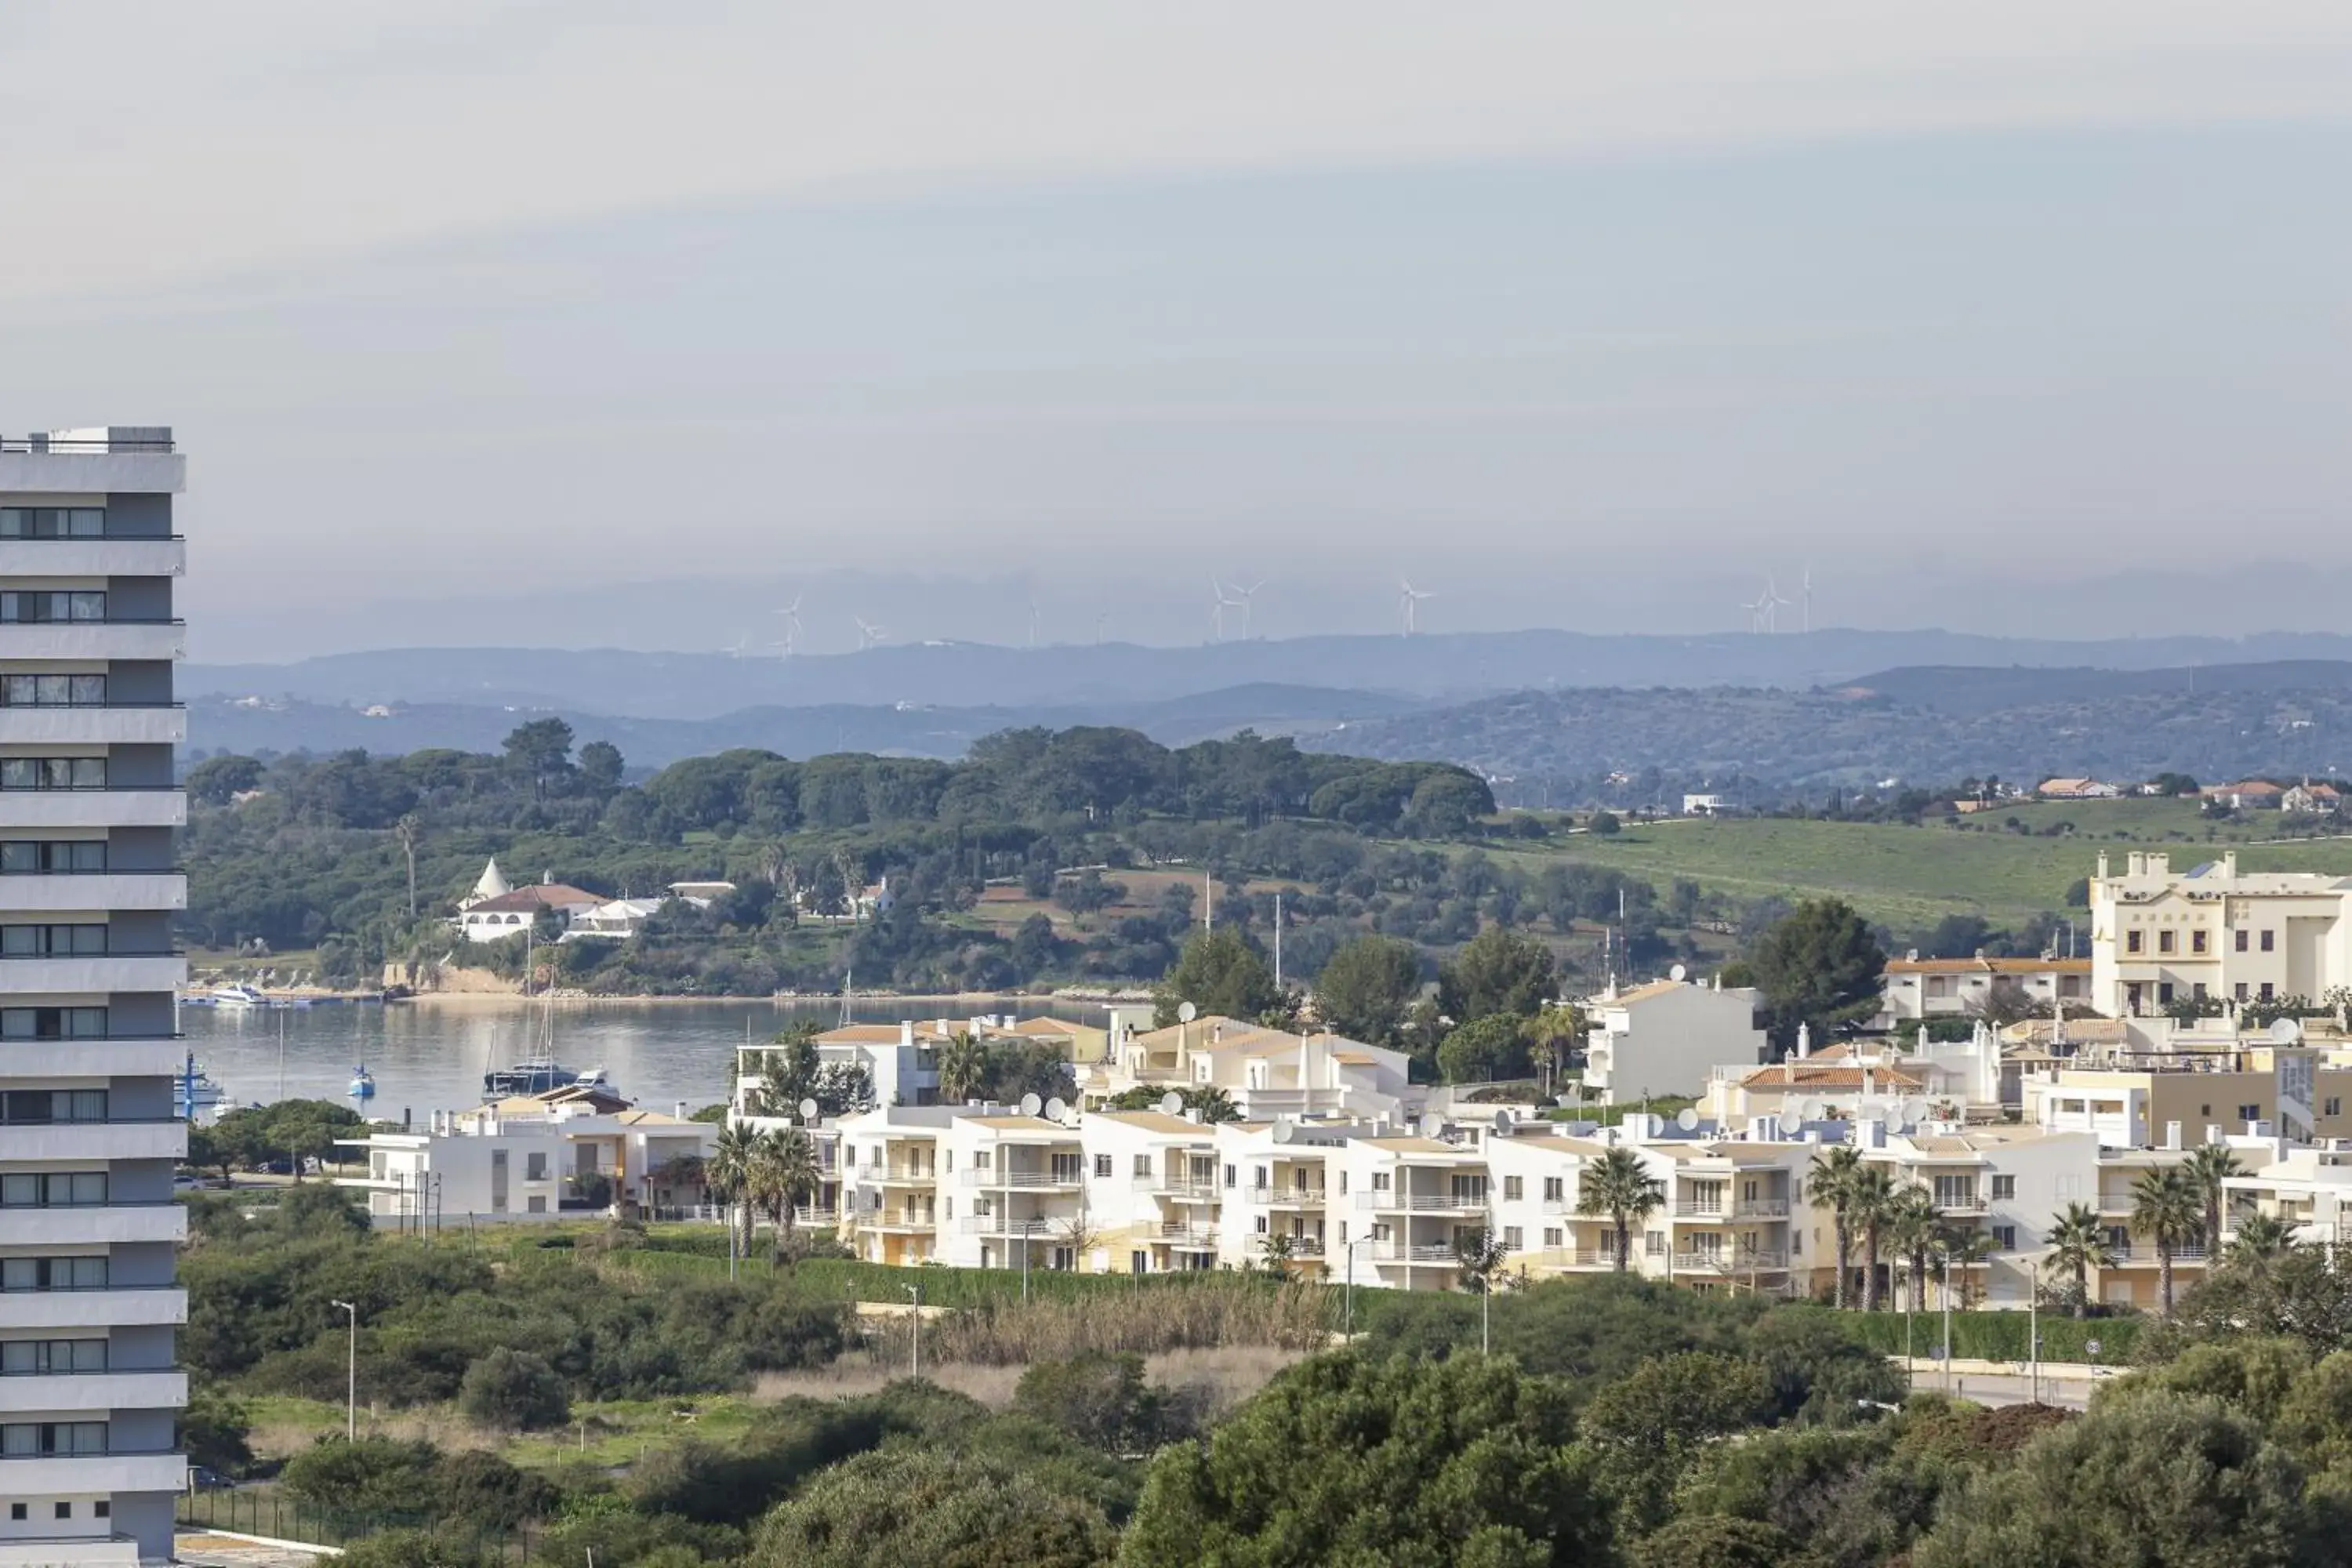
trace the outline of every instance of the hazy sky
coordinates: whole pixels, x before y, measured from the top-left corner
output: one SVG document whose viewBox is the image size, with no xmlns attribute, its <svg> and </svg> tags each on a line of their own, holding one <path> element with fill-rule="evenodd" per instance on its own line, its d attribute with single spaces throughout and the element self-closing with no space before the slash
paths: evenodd
<svg viewBox="0 0 2352 1568">
<path fill-rule="evenodd" d="M 736 629 L 646 623 L 499 629 L 499 600 L 673 578 L 786 585 L 844 571 L 1026 580 L 1087 622 L 1104 605 L 1139 637 L 1202 636 L 1210 574 L 1269 577 L 1261 625 L 1387 624 L 1398 573 L 1439 588 L 1454 621 L 1722 628 L 1766 573 L 1816 572 L 1827 620 L 1995 627 L 2058 615 L 2108 631 L 2136 613 L 2115 588 L 2070 610 L 2051 590 L 2138 572 L 2194 578 L 2284 563 L 2304 584 L 2346 569 L 2352 368 L 2352 8 L 2336 0 L 1650 1 L 1646 4 L 770 4 L 13 2 L 0 10 L 7 234 L 0 251 L 0 429 L 171 421 L 189 446 L 196 652 L 233 658 L 481 626 L 484 640 L 717 647 Z M 2328 617 L 2341 595 L 2264 605 L 2254 622 Z"/>
</svg>

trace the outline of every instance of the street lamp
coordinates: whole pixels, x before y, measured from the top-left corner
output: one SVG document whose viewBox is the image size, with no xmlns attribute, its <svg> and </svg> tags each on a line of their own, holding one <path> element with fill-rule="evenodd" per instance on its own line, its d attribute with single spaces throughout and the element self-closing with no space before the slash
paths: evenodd
<svg viewBox="0 0 2352 1568">
<path fill-rule="evenodd" d="M 346 1311 L 349 1316 L 349 1343 L 347 1356 L 347 1442 L 356 1442 L 356 1342 L 357 1310 L 356 1303 L 335 1300 L 331 1304 L 333 1308 Z"/>
<path fill-rule="evenodd" d="M 1373 1239 L 1369 1235 L 1342 1243 L 1346 1257 L 1345 1288 L 1344 1291 L 1345 1319 L 1343 1335 L 1352 1345 L 1352 1289 L 1353 1265 L 1356 1248 Z"/>
<path fill-rule="evenodd" d="M 905 1289 L 913 1305 L 912 1378 L 917 1381 L 921 1379 L 920 1340 L 922 1322 L 921 1292 L 919 1281 Z"/>
</svg>

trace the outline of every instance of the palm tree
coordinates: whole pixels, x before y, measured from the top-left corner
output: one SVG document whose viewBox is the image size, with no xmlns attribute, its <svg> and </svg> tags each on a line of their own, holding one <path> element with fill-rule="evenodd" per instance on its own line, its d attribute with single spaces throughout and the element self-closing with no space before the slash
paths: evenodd
<svg viewBox="0 0 2352 1568">
<path fill-rule="evenodd" d="M 813 1142 L 802 1129 L 787 1129 L 768 1132 L 760 1139 L 752 1161 L 753 1183 L 779 1230 L 779 1249 L 788 1252 L 795 1233 L 796 1205 L 819 1184 L 820 1175 Z"/>
<path fill-rule="evenodd" d="M 1867 1165 L 1851 1179 L 1848 1199 L 1848 1224 L 1861 1230 L 1864 1239 L 1864 1311 L 1875 1311 L 1879 1305 L 1879 1280 L 1878 1267 L 1882 1244 L 1896 1202 L 1896 1191 L 1892 1177 L 1885 1166 Z"/>
<path fill-rule="evenodd" d="M 2228 1249 L 2228 1260 L 2233 1265 L 2260 1268 L 2287 1254 L 2296 1246 L 2294 1226 L 2275 1216 L 2257 1214 L 2242 1220 Z"/>
<path fill-rule="evenodd" d="M 957 1105 L 980 1096 L 988 1076 L 988 1058 L 985 1047 L 967 1031 L 959 1031 L 936 1051 L 940 1101 L 944 1104 Z"/>
<path fill-rule="evenodd" d="M 1608 1215 L 1614 1227 L 1616 1271 L 1625 1272 L 1630 1263 L 1630 1233 L 1633 1224 L 1646 1218 L 1663 1201 L 1657 1186 L 1652 1182 L 1639 1157 L 1627 1148 L 1614 1146 L 1584 1169 L 1579 1184 L 1578 1213 L 1590 1215 Z"/>
<path fill-rule="evenodd" d="M 2077 1201 L 2055 1217 L 2055 1225 L 2043 1239 L 2051 1249 L 2043 1263 L 2047 1268 L 2071 1270 L 2074 1287 L 2073 1315 L 2077 1321 L 2087 1317 L 2088 1299 L 2087 1273 L 2092 1268 L 2107 1268 L 2116 1262 L 2096 1211 Z"/>
<path fill-rule="evenodd" d="M 751 1161 L 759 1140 L 739 1124 L 731 1122 L 721 1129 L 715 1141 L 713 1152 L 706 1165 L 706 1179 L 712 1192 L 730 1205 L 729 1222 L 731 1244 L 735 1231 L 740 1228 L 738 1216 L 748 1194 Z"/>
<path fill-rule="evenodd" d="M 1834 1305 L 1842 1310 L 1847 1304 L 1851 1270 L 1852 1229 L 1848 1220 L 1853 1184 L 1864 1166 L 1858 1147 L 1843 1143 L 1821 1157 L 1812 1167 L 1810 1187 L 1814 1205 L 1832 1209 L 1835 1254 Z"/>
<path fill-rule="evenodd" d="M 1188 1089 L 1182 1092 L 1188 1110 L 1197 1113 L 1199 1121 L 1206 1126 L 1240 1121 L 1241 1114 L 1229 1091 L 1222 1086 L 1210 1084 Z"/>
<path fill-rule="evenodd" d="M 2210 1258 L 2221 1249 L 2227 1178 L 2243 1173 L 2244 1169 L 2232 1150 L 2225 1143 L 2209 1143 L 2197 1148 L 2185 1163 L 2185 1169 L 2201 1196 L 2204 1213 L 2202 1236 Z"/>
<path fill-rule="evenodd" d="M 2174 1304 L 2173 1251 L 2179 1244 L 2199 1235 L 2203 1224 L 2203 1195 L 2188 1169 L 2177 1165 L 2147 1169 L 2132 1185 L 2134 1206 L 2130 1221 L 2133 1230 L 2151 1236 L 2158 1252 L 2160 1306 L 2167 1318 L 2172 1314 Z"/>
<path fill-rule="evenodd" d="M 1885 1220 L 1886 1244 L 1907 1260 L 1912 1310 L 1926 1310 L 1926 1284 L 1929 1254 L 1937 1243 L 1941 1218 L 1928 1188 L 1909 1184 L 1896 1193 Z"/>
<path fill-rule="evenodd" d="M 1982 1281 L 1974 1270 L 1987 1262 L 1996 1250 L 1992 1237 L 1985 1232 L 1972 1227 L 1951 1226 L 1945 1229 L 1938 1240 L 1937 1249 L 1946 1261 L 1948 1268 L 1959 1270 L 1960 1304 L 1965 1310 L 1976 1305 Z"/>
<path fill-rule="evenodd" d="M 1281 1272 L 1286 1270 L 1295 1253 L 1294 1238 L 1286 1233 L 1270 1232 L 1258 1239 L 1258 1247 L 1262 1261 L 1270 1271 Z"/>
</svg>

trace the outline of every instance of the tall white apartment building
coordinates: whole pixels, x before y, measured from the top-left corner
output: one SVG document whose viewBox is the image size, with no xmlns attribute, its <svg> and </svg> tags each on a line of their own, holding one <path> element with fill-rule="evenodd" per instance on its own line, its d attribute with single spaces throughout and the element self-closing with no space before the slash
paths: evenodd
<svg viewBox="0 0 2352 1568">
<path fill-rule="evenodd" d="M 186 1223 L 172 1186 L 186 1129 L 173 1115 L 174 996 L 185 975 L 170 928 L 186 896 L 173 846 L 186 809 L 173 775 L 173 749 L 186 738 L 173 677 L 184 643 L 172 598 L 184 559 L 172 513 L 185 474 L 168 429 L 109 427 L 0 440 L 0 1563 L 122 1565 L 171 1560 L 173 1500 L 186 1480 L 173 1430 L 186 1384 L 173 1360 L 186 1298 L 174 1285 L 174 1254 Z"/>
<path fill-rule="evenodd" d="M 2352 879 L 2320 874 L 2241 871 L 2231 850 L 2184 872 L 2175 872 L 2168 853 L 2128 852 L 2120 876 L 2103 854 L 2089 882 L 2093 1005 L 2110 1017 L 2158 1014 L 2170 1004 L 2193 1000 L 2242 1003 L 2295 997 L 2318 1001 L 2338 988 L 2352 986 Z"/>
</svg>

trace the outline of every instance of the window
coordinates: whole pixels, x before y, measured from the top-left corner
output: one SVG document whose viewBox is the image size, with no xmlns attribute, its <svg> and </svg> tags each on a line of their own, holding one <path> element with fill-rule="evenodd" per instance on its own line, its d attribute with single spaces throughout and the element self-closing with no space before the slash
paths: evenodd
<svg viewBox="0 0 2352 1568">
<path fill-rule="evenodd" d="M 102 1172 L 0 1173 L 0 1207 L 48 1207 L 104 1205 L 108 1199 L 108 1173 Z"/>
<path fill-rule="evenodd" d="M 2249 931 L 2243 929 L 2238 929 L 2233 934 L 2234 950 L 2239 952 L 2246 952 L 2249 949 Z"/>
<path fill-rule="evenodd" d="M 1237 1166 L 1232 1163 L 1227 1163 L 1223 1166 L 1223 1184 L 1227 1189 L 1234 1189 L 1236 1184 Z"/>
<path fill-rule="evenodd" d="M 1113 1173 L 1113 1159 L 1109 1153 L 1096 1153 L 1093 1158 L 1093 1173 L 1096 1178 L 1109 1179 Z"/>
<path fill-rule="evenodd" d="M 105 535 L 105 510 L 99 508 L 0 508 L 0 538 L 97 538 Z"/>
<path fill-rule="evenodd" d="M 0 925 L 0 956 L 19 957 L 62 955 L 101 955 L 107 952 L 108 927 L 102 923 Z"/>
<path fill-rule="evenodd" d="M 2250 987 L 2247 982 L 2241 982 L 2235 983 L 2233 989 L 2234 999 L 2241 1002 L 2246 1001 L 2250 995 Z"/>
<path fill-rule="evenodd" d="M 1255 1216 L 1254 1226 L 1255 1233 L 1262 1235 L 1268 1234 L 1269 1228 L 1268 1216 L 1262 1215 Z"/>
<path fill-rule="evenodd" d="M 2261 1108 L 2258 1104 L 2242 1104 L 2237 1107 L 2238 1120 L 2242 1122 L 2249 1122 L 2262 1120 Z"/>
<path fill-rule="evenodd" d="M 2173 954 L 2177 950 L 2177 933 L 2169 929 L 2158 931 L 2158 952 L 2162 954 Z"/>
<path fill-rule="evenodd" d="M 1518 1226 L 1506 1226 L 1503 1230 L 1503 1241 L 1506 1251 L 1519 1251 L 1524 1249 L 1523 1230 Z"/>
<path fill-rule="evenodd" d="M 0 676 L 0 706 L 32 707 L 100 706 L 107 704 L 107 676 L 103 674 L 29 674 Z"/>
<path fill-rule="evenodd" d="M 2017 1227 L 2012 1225 L 1993 1225 L 1990 1229 L 1995 1250 L 2014 1251 L 2017 1246 Z"/>
<path fill-rule="evenodd" d="M 107 846 L 105 840 L 0 840 L 0 875 L 23 874 L 50 874 L 101 872 L 107 868 Z"/>
<path fill-rule="evenodd" d="M 74 758 L 10 758 L 0 761 L 0 790 L 42 790 L 103 789 L 107 786 L 106 759 L 101 757 L 78 757 Z"/>
<path fill-rule="evenodd" d="M 2265 928 L 2260 933 L 2260 951 L 2269 952 L 2274 951 L 2274 931 Z"/>
<path fill-rule="evenodd" d="M 1150 1156 L 1147 1154 L 1138 1154 L 1133 1157 L 1132 1167 L 1133 1175 L 1138 1178 L 1150 1178 L 1154 1174 Z"/>
<path fill-rule="evenodd" d="M 16 1458 L 52 1455 L 100 1454 L 107 1452 L 108 1426 L 103 1422 L 26 1422 L 0 1426 L 0 1454 Z"/>
<path fill-rule="evenodd" d="M 547 1212 L 545 1194 L 530 1194 L 526 1199 L 526 1213 L 543 1214 Z"/>
<path fill-rule="evenodd" d="M 1563 1231 L 1561 1227 L 1545 1227 L 1543 1231 L 1544 1245 L 1547 1249 L 1559 1249 L 1563 1244 Z"/>
<path fill-rule="evenodd" d="M 1933 1177 L 1934 1200 L 1938 1208 L 1963 1208 L 1975 1206 L 1977 1202 L 1975 1181 L 1973 1175 L 1954 1175 L 1939 1174 Z"/>
<path fill-rule="evenodd" d="M 2331 1117 L 2340 1116 L 2342 1102 L 2340 1097 L 2329 1097 L 2323 1101 L 2323 1114 Z"/>
<path fill-rule="evenodd" d="M 58 1500 L 54 1505 L 54 1517 L 58 1520 L 69 1520 L 72 1516 L 72 1506 L 69 1501 Z"/>
<path fill-rule="evenodd" d="M 0 1291 L 105 1289 L 109 1281 L 109 1258 L 102 1257 L 16 1258 L 0 1258 Z"/>
<path fill-rule="evenodd" d="M 1390 1173 L 1379 1170 L 1372 1174 L 1372 1189 L 1375 1193 L 1387 1191 L 1390 1184 Z"/>
<path fill-rule="evenodd" d="M 1649 1256 L 1664 1256 L 1665 1250 L 1666 1237 L 1664 1231 L 1645 1231 L 1644 1240 L 1645 1249 Z"/>
<path fill-rule="evenodd" d="M 1516 1174 L 1504 1178 L 1504 1198 L 1507 1201 L 1516 1201 L 1521 1199 L 1523 1193 L 1523 1179 Z"/>
<path fill-rule="evenodd" d="M 2209 952 L 2210 941 L 2210 933 L 2202 929 L 2190 932 L 2190 950 L 2193 954 L 2204 954 Z"/>
<path fill-rule="evenodd" d="M 106 620 L 107 594 L 101 590 L 0 591 L 0 623 L 97 622 Z"/>
<path fill-rule="evenodd" d="M 2259 996 L 2262 1001 L 2268 1002 L 2274 999 L 2274 989 L 2273 983 L 2265 981 L 2260 984 L 2259 992 Z"/>
<path fill-rule="evenodd" d="M 107 1121 L 108 1091 L 103 1089 L 12 1090 L 0 1095 L 0 1125 L 43 1125 L 99 1122 Z"/>
<path fill-rule="evenodd" d="M 93 1501 L 92 1511 L 95 1518 L 103 1519 L 110 1517 L 110 1503 L 109 1500 L 101 1499 Z"/>
<path fill-rule="evenodd" d="M 2142 953 L 2144 947 L 2144 933 L 2137 929 L 2126 932 L 2126 952 L 2133 954 Z"/>
<path fill-rule="evenodd" d="M 18 1340 L 0 1342 L 0 1375 L 29 1375 L 101 1372 L 107 1369 L 109 1342 L 105 1338 L 72 1340 Z"/>
<path fill-rule="evenodd" d="M 2175 985 L 2169 982 L 2162 982 L 2158 984 L 2158 999 L 2160 1005 L 2170 1004 L 2174 999 Z"/>
<path fill-rule="evenodd" d="M 1558 1202 L 1564 1201 L 1564 1178 L 1555 1176 L 1543 1178 L 1543 1199 L 1547 1202 Z"/>
<path fill-rule="evenodd" d="M 1051 1174 L 1057 1184 L 1066 1184 L 1078 1182 L 1081 1172 L 1081 1156 L 1076 1153 L 1065 1152 L 1053 1152 L 1050 1157 Z"/>
<path fill-rule="evenodd" d="M 16 1502 L 10 1505 L 10 1518 L 12 1521 L 26 1521 L 28 1518 L 28 1505 L 23 1502 Z"/>
<path fill-rule="evenodd" d="M 1991 1178 L 1991 1196 L 1994 1201 L 2003 1201 L 2013 1200 L 2016 1196 L 2016 1179 L 2014 1175 L 1993 1174 Z"/>
<path fill-rule="evenodd" d="M 543 1181 L 548 1179 L 547 1155 L 544 1151 L 527 1152 L 525 1176 L 526 1181 Z"/>
</svg>

